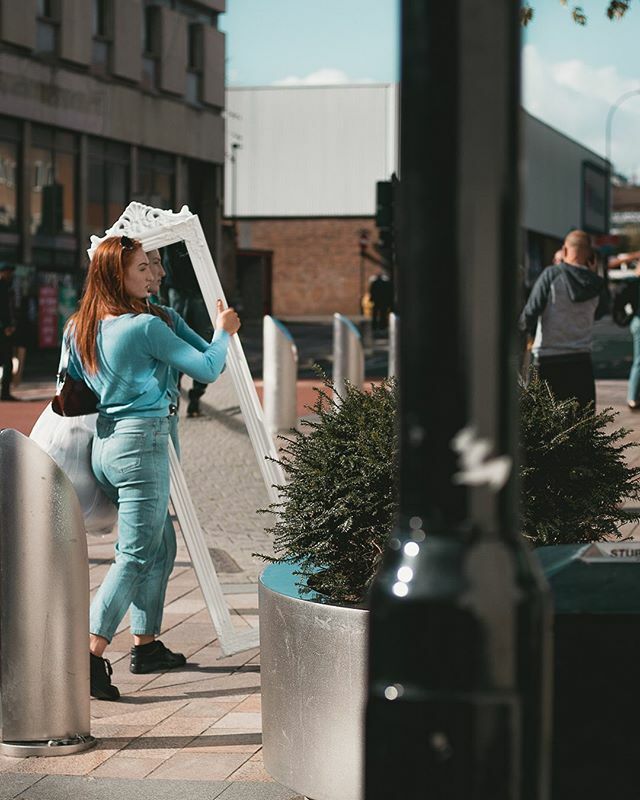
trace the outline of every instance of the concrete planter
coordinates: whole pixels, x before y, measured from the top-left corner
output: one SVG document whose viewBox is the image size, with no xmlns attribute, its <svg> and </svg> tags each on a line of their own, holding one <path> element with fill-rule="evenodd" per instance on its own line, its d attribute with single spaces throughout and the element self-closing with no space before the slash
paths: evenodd
<svg viewBox="0 0 640 800">
<path fill-rule="evenodd" d="M 259 591 L 263 734 L 263 755 L 266 769 L 277 781 L 314 800 L 363 800 L 362 782 L 364 739 L 364 713 L 366 694 L 366 650 L 368 611 L 321 604 L 300 598 L 292 565 L 269 565 L 260 576 Z"/>
</svg>

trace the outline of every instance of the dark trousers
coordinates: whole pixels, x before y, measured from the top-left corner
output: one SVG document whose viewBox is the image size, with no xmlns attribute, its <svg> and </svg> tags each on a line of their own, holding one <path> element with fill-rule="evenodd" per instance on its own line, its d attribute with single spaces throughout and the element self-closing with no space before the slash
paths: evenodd
<svg viewBox="0 0 640 800">
<path fill-rule="evenodd" d="M 374 303 L 372 313 L 373 331 L 379 331 L 386 330 L 388 326 L 388 320 L 390 309 L 388 306 L 382 306 Z"/>
<path fill-rule="evenodd" d="M 591 357 L 590 353 L 582 353 L 574 356 L 542 356 L 537 359 L 538 373 L 540 378 L 548 383 L 555 397 L 559 401 L 575 398 L 582 407 L 586 407 L 589 403 L 593 403 L 595 409 L 595 384 Z"/>
<path fill-rule="evenodd" d="M 5 336 L 4 331 L 0 330 L 0 363 L 3 369 L 2 379 L 0 393 L 0 397 L 5 398 L 9 396 L 12 376 L 13 336 Z"/>
</svg>

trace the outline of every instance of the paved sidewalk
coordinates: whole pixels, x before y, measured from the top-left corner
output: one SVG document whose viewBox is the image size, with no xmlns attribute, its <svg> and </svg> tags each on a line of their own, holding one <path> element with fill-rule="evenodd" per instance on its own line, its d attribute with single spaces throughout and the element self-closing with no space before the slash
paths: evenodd
<svg viewBox="0 0 640 800">
<path fill-rule="evenodd" d="M 119 702 L 91 701 L 91 732 L 101 740 L 96 748 L 75 756 L 19 759 L 0 757 L 0 798 L 112 798 L 115 792 L 124 799 L 145 798 L 251 800 L 288 800 L 299 795 L 275 783 L 263 768 L 259 684 L 259 654 L 257 649 L 223 658 L 185 546 L 179 533 L 176 567 L 169 582 L 162 639 L 170 648 L 186 653 L 189 663 L 185 669 L 157 675 L 132 675 L 128 670 L 128 653 L 131 641 L 126 618 L 107 652 L 114 668 L 113 680 L 124 695 Z M 269 503 L 229 377 L 225 374 L 205 395 L 203 406 L 206 417 L 180 420 L 184 472 L 236 626 L 257 626 L 257 577 L 263 565 L 251 552 L 271 552 L 270 536 L 264 531 L 265 517 L 255 512 Z M 31 403 L 1 404 L 0 426 L 18 427 L 11 420 L 21 420 L 26 434 L 25 411 L 35 419 L 52 393 L 51 385 L 24 386 L 21 395 Z M 115 534 L 102 537 L 88 536 L 91 592 L 97 589 L 112 559 Z M 300 405 L 311 400 L 309 384 L 300 385 Z"/>
<path fill-rule="evenodd" d="M 0 799 L 53 800 L 60 798 L 142 800 L 302 800 L 296 793 L 273 782 L 262 764 L 259 653 L 257 649 L 228 658 L 222 657 L 185 547 L 180 536 L 177 564 L 169 584 L 162 640 L 170 647 L 185 652 L 190 664 L 181 670 L 159 675 L 136 676 L 128 672 L 129 636 L 125 619 L 107 654 L 114 664 L 114 681 L 124 695 L 118 703 L 92 701 L 92 733 L 101 740 L 95 749 L 75 756 L 52 758 L 0 759 Z M 184 471 L 236 626 L 257 626 L 256 580 L 262 564 L 251 557 L 252 551 L 269 552 L 271 540 L 264 530 L 265 518 L 254 510 L 266 506 L 266 496 L 229 379 L 225 376 L 204 395 L 206 418 L 180 421 Z M 625 381 L 598 381 L 599 407 L 612 406 L 620 412 L 615 425 L 629 427 L 631 440 L 640 441 L 640 413 L 634 414 L 625 406 Z M 114 536 L 89 537 L 90 578 L 92 592 L 98 587 L 112 557 Z M 9 425 L 8 416 L 16 404 L 0 404 L 0 412 L 7 410 L 0 427 Z M 43 387 L 24 387 L 23 395 L 43 393 Z M 640 448 L 629 455 L 634 463 L 640 463 Z M 308 385 L 304 385 L 305 403 L 313 399 Z M 626 534 L 636 536 L 638 531 L 634 525 Z M 49 386 L 43 396 L 50 397 Z"/>
</svg>

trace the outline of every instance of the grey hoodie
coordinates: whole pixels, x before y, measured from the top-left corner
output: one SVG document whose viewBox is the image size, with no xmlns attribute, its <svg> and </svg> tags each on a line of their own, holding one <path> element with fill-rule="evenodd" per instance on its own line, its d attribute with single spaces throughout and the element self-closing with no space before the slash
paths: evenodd
<svg viewBox="0 0 640 800">
<path fill-rule="evenodd" d="M 521 316 L 521 327 L 535 337 L 532 350 L 534 356 L 570 355 L 591 352 L 593 321 L 607 311 L 607 293 L 605 280 L 585 267 L 563 264 L 546 267 L 535 283 Z"/>
</svg>

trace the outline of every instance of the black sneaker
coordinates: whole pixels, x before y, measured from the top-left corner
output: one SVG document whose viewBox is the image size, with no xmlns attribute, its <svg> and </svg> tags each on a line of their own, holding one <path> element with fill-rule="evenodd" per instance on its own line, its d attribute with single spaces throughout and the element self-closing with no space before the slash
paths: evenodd
<svg viewBox="0 0 640 800">
<path fill-rule="evenodd" d="M 106 659 L 90 653 L 90 695 L 97 699 L 114 701 L 119 699 L 120 695 L 118 688 L 111 684 L 112 668 L 110 662 Z"/>
<path fill-rule="evenodd" d="M 156 640 L 150 644 L 131 648 L 130 671 L 136 674 L 143 674 L 160 671 L 164 671 L 186 665 L 186 657 L 181 653 L 175 653 L 166 648 L 160 640 Z"/>
</svg>

